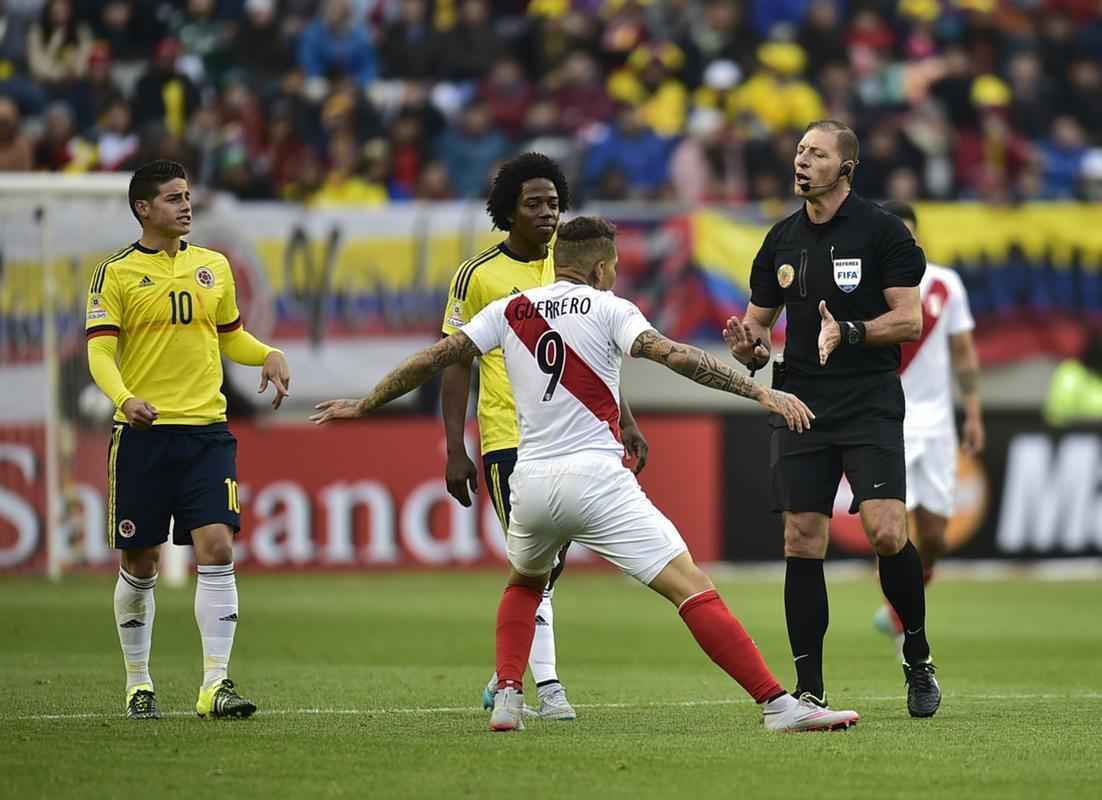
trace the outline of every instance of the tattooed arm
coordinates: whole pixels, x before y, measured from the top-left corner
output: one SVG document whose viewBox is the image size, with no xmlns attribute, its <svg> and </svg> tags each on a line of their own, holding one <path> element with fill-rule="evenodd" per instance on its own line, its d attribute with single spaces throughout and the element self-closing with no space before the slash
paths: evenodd
<svg viewBox="0 0 1102 800">
<path fill-rule="evenodd" d="M 461 362 L 465 363 L 481 354 L 469 337 L 458 331 L 414 355 L 382 379 L 367 397 L 357 401 L 348 399 L 324 401 L 316 406 L 317 412 L 308 419 L 318 424 L 337 419 L 351 419 L 363 416 L 423 384 L 449 365 Z"/>
<path fill-rule="evenodd" d="M 793 395 L 778 390 L 768 389 L 750 379 L 737 374 L 732 368 L 697 347 L 670 340 L 651 328 L 640 334 L 633 343 L 630 354 L 634 357 L 645 358 L 659 363 L 701 385 L 755 400 L 769 410 L 784 417 L 789 428 L 798 432 L 809 429 L 814 415 L 803 402 Z"/>
</svg>

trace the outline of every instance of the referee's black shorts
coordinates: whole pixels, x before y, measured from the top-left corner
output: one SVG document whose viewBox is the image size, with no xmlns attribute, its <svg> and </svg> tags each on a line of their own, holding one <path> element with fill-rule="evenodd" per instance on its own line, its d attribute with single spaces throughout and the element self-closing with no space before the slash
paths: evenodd
<svg viewBox="0 0 1102 800">
<path fill-rule="evenodd" d="M 893 372 L 846 379 L 788 379 L 781 388 L 798 396 L 806 402 L 817 416 L 810 431 L 798 434 L 787 429 L 779 418 L 770 420 L 773 427 L 770 454 L 774 512 L 817 512 L 831 517 L 841 476 L 845 474 L 854 494 L 849 513 L 857 513 L 862 502 L 872 499 L 906 499 L 906 478 L 903 430 L 905 403 L 901 383 Z"/>
</svg>

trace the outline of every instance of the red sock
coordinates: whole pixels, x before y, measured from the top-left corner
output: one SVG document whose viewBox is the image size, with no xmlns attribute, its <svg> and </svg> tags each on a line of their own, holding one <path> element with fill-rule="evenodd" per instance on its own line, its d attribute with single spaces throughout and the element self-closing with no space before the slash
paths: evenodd
<svg viewBox="0 0 1102 800">
<path fill-rule="evenodd" d="M 755 644 L 738 619 L 732 615 L 717 591 L 713 589 L 697 595 L 684 602 L 679 608 L 679 613 L 703 650 L 726 672 L 733 678 L 760 704 L 784 693 L 784 689 L 772 674 Z"/>
<path fill-rule="evenodd" d="M 543 596 L 543 591 L 516 585 L 511 585 L 506 588 L 499 605 L 496 632 L 496 657 L 499 688 L 511 683 L 518 689 L 522 688 L 522 679 L 534 637 L 536 612 Z"/>
</svg>

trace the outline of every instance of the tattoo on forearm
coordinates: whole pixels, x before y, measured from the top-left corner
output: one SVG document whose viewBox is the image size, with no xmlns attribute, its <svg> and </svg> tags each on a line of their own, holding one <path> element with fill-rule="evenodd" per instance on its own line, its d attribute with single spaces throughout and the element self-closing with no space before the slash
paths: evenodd
<svg viewBox="0 0 1102 800">
<path fill-rule="evenodd" d="M 957 381 L 963 395 L 970 395 L 976 392 L 978 388 L 978 371 L 972 368 L 965 368 L 957 371 Z"/>
<path fill-rule="evenodd" d="M 639 335 L 632 347 L 632 355 L 658 362 L 704 386 L 746 397 L 753 397 L 756 385 L 753 381 L 739 375 L 729 366 L 696 347 L 672 341 L 652 330 Z"/>
<path fill-rule="evenodd" d="M 433 376 L 451 364 L 477 357 L 480 353 L 472 341 L 460 332 L 441 340 L 431 347 L 417 353 L 382 379 L 366 400 L 368 409 L 375 409 L 403 395 L 425 383 Z"/>
</svg>

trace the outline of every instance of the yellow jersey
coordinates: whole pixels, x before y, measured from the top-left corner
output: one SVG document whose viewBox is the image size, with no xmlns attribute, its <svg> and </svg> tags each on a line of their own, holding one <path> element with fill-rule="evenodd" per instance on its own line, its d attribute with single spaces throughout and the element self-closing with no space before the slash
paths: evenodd
<svg viewBox="0 0 1102 800">
<path fill-rule="evenodd" d="M 452 280 L 441 332 L 449 335 L 456 332 L 486 306 L 500 298 L 552 283 L 554 279 L 554 264 L 551 246 L 543 259 L 528 261 L 511 252 L 502 242 L 468 260 L 460 266 Z M 503 352 L 497 349 L 482 356 L 479 361 L 480 382 L 478 412 L 482 454 L 518 447 L 520 436 L 512 390 L 506 371 Z"/>
<path fill-rule="evenodd" d="M 156 424 L 203 425 L 226 421 L 226 400 L 221 391 L 223 376 L 219 335 L 239 329 L 242 323 L 236 301 L 234 276 L 225 255 L 182 241 L 175 257 L 134 243 L 100 264 L 93 274 L 86 308 L 86 336 L 90 339 L 103 335 L 118 336 L 118 364 L 124 383 L 132 394 L 152 404 L 160 413 Z M 114 420 L 127 422 L 120 407 Z"/>
</svg>

